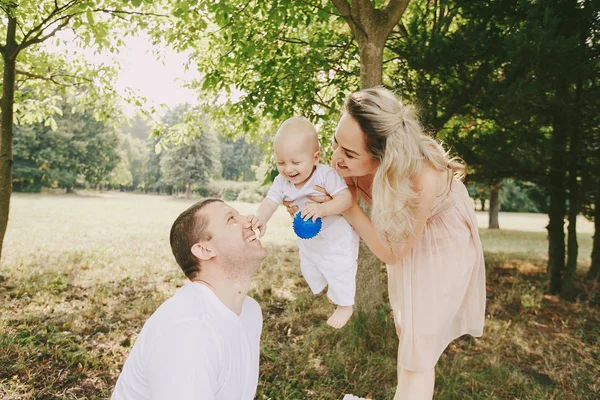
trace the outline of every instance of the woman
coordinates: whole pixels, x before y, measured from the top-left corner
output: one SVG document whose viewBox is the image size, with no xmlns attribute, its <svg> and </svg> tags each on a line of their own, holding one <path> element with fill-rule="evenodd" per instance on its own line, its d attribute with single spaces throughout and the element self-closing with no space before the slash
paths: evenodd
<svg viewBox="0 0 600 400">
<path fill-rule="evenodd" d="M 345 111 L 336 129 L 332 162 L 340 175 L 346 179 L 355 201 L 353 205 L 344 215 L 375 255 L 387 264 L 389 297 L 399 338 L 398 363 L 398 384 L 395 399 L 432 399 L 435 379 L 434 368 L 441 354 L 450 342 L 463 334 L 482 336 L 485 310 L 485 275 L 483 255 L 473 204 L 462 181 L 464 166 L 447 156 L 441 145 L 425 134 L 411 107 L 403 104 L 389 91 L 383 88 L 371 88 L 353 94 L 346 100 Z M 372 205 L 371 219 L 361 210 L 356 201 L 359 195 Z M 329 201 L 328 197 L 313 199 L 318 202 Z"/>
</svg>

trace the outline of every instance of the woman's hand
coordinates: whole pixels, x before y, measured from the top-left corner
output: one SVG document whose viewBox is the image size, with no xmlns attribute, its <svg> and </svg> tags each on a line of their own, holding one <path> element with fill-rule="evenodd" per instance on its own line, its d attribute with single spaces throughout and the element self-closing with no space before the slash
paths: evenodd
<svg viewBox="0 0 600 400">
<path fill-rule="evenodd" d="M 317 191 L 318 191 L 324 194 L 321 196 L 307 196 L 307 198 L 317 203 L 324 203 L 333 199 L 325 189 L 319 186 L 312 187 Z M 283 204 L 287 209 L 288 212 L 293 218 L 298 211 L 298 206 L 291 206 L 292 201 L 283 201 Z"/>
<path fill-rule="evenodd" d="M 317 203 L 324 203 L 333 199 L 333 197 L 322 187 L 318 186 L 314 186 L 313 189 L 314 189 L 324 194 L 321 196 L 307 196 L 307 198 Z"/>
</svg>

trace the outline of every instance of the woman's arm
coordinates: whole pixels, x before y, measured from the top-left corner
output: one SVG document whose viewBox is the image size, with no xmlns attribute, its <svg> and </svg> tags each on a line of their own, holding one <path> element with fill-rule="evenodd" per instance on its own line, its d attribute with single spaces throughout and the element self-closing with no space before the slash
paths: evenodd
<svg viewBox="0 0 600 400">
<path fill-rule="evenodd" d="M 350 208 L 342 214 L 345 218 L 359 235 L 374 255 L 386 264 L 392 264 L 396 263 L 396 258 L 394 254 L 387 244 L 380 240 L 378 235 L 369 217 L 364 212 L 355 201 Z"/>
<path fill-rule="evenodd" d="M 391 249 L 388 244 L 380 240 L 370 218 L 361 209 L 356 202 L 343 215 L 358 233 L 361 238 L 373 253 L 377 257 L 383 262 L 387 264 L 397 264 L 412 249 L 423 232 L 432 210 L 438 189 L 439 181 L 435 170 L 429 169 L 424 169 L 415 182 L 416 188 L 419 194 L 416 200 L 417 210 L 414 221 L 413 230 L 405 242 Z"/>
<path fill-rule="evenodd" d="M 314 219 L 341 214 L 351 206 L 353 202 L 352 194 L 348 189 L 344 189 L 333 195 L 332 199 L 323 203 L 316 202 L 310 203 L 302 210 L 301 215 L 306 221 L 310 218 Z"/>
</svg>

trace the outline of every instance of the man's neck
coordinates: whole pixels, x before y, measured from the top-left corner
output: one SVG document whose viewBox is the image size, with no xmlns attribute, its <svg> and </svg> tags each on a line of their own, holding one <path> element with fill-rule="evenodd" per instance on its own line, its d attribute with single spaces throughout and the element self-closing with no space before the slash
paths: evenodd
<svg viewBox="0 0 600 400">
<path fill-rule="evenodd" d="M 225 279 L 216 279 L 212 277 L 201 277 L 194 279 L 194 282 L 202 283 L 211 289 L 213 292 L 225 306 L 238 315 L 240 315 L 242 310 L 243 304 L 251 283 L 249 279 L 246 281 L 241 281 Z"/>
</svg>

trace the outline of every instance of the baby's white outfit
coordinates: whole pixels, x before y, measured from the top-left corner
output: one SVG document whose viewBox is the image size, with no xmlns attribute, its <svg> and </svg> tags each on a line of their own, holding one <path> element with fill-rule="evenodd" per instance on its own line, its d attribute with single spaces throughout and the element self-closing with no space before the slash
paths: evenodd
<svg viewBox="0 0 600 400">
<path fill-rule="evenodd" d="M 318 235 L 311 239 L 304 239 L 298 238 L 298 242 L 302 273 L 313 293 L 318 294 L 328 285 L 328 298 L 339 306 L 350 306 L 354 304 L 358 251 L 360 238 L 347 221 L 340 215 L 335 215 L 322 218 L 322 228 Z M 322 193 L 314 189 L 314 186 L 321 186 L 332 196 L 347 188 L 346 184 L 333 168 L 323 165 L 317 165 L 315 170 L 303 187 L 298 189 L 280 174 L 276 177 L 266 197 L 281 205 L 284 200 L 293 200 L 292 205 L 298 206 L 300 211 L 311 201 L 307 196 L 322 196 Z"/>
</svg>

